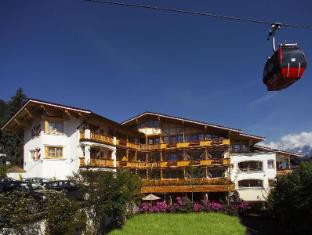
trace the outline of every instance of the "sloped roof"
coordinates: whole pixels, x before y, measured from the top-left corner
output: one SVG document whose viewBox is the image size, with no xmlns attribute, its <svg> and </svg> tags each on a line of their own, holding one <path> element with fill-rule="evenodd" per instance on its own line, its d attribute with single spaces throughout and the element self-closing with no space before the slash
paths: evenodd
<svg viewBox="0 0 312 235">
<path fill-rule="evenodd" d="M 114 121 L 95 113 L 88 109 L 86 109 L 70 106 L 52 102 L 45 101 L 37 99 L 30 98 L 1 128 L 1 130 L 11 129 L 7 127 L 14 124 L 14 119 L 23 118 L 23 112 L 25 109 L 35 105 L 40 106 L 50 107 L 63 110 L 67 110 L 71 112 L 83 115 L 86 119 L 92 118 L 96 118 L 100 120 L 108 122 L 117 128 L 124 130 L 131 133 L 134 133 L 134 131 L 131 131 L 126 128 L 119 123 Z"/>
<path fill-rule="evenodd" d="M 290 152 L 285 150 L 275 149 L 265 146 L 261 145 L 254 145 L 254 148 L 261 151 L 270 152 L 279 153 L 284 155 L 288 155 L 293 157 L 300 158 L 304 156 L 303 154 Z"/>
<path fill-rule="evenodd" d="M 152 116 L 181 121 L 194 124 L 205 126 L 222 130 L 229 131 L 239 134 L 239 135 L 244 137 L 256 139 L 260 141 L 264 140 L 264 137 L 253 135 L 252 135 L 245 133 L 240 129 L 232 128 L 223 126 L 195 120 L 179 117 L 165 114 L 153 112 L 146 111 L 148 112 L 144 112 L 131 118 L 122 122 L 121 124 L 126 126 L 133 122 L 137 119 L 146 116 Z"/>
</svg>

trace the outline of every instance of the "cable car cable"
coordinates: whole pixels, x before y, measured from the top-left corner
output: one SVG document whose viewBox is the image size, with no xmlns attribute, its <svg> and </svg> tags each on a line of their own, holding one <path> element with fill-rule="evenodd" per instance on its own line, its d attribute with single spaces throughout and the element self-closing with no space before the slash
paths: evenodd
<svg viewBox="0 0 312 235">
<path fill-rule="evenodd" d="M 215 13 L 196 11 L 188 10 L 173 8 L 162 7 L 151 5 L 142 4 L 136 3 L 129 3 L 116 1 L 96 0 L 84 0 L 84 1 L 103 4 L 128 7 L 137 8 L 141 8 L 150 10 L 163 11 L 178 13 L 184 14 L 195 15 L 210 17 L 219 18 L 229 20 L 247 22 L 262 24 L 270 25 L 277 24 L 273 22 L 256 19 L 247 18 L 243 18 L 218 14 L 213 14 Z M 301 25 L 297 24 L 281 23 L 277 23 L 281 26 L 285 27 L 302 28 L 312 28 L 312 25 Z"/>
</svg>

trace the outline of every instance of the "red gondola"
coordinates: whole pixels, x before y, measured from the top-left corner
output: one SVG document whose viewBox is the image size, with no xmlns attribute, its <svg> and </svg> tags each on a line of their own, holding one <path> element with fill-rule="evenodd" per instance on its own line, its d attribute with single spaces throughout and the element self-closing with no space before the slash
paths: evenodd
<svg viewBox="0 0 312 235">
<path fill-rule="evenodd" d="M 297 44 L 280 44 L 279 48 L 276 51 L 275 42 L 275 33 L 282 25 L 278 23 L 274 23 L 276 24 L 272 24 L 269 34 L 268 41 L 272 36 L 273 49 L 274 53 L 267 61 L 264 68 L 263 77 L 263 82 L 267 87 L 268 91 L 278 91 L 286 88 L 301 78 L 307 66 L 306 58 L 304 52 L 299 48 Z"/>
<path fill-rule="evenodd" d="M 281 90 L 286 88 L 301 78 L 307 66 L 306 58 L 304 52 L 299 48 L 297 44 L 281 44 L 277 51 L 275 51 L 273 55 L 268 60 L 264 68 L 263 81 L 266 85 L 269 91 L 276 91 Z"/>
</svg>

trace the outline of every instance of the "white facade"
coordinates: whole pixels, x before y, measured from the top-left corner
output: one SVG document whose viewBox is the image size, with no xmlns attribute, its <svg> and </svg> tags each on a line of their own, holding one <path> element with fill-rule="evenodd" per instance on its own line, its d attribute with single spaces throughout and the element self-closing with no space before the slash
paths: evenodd
<svg viewBox="0 0 312 235">
<path fill-rule="evenodd" d="M 62 121 L 63 125 L 63 133 L 53 134 L 45 132 L 45 121 L 43 120 L 33 121 L 31 127 L 24 130 L 24 169 L 26 173 L 22 176 L 26 178 L 36 177 L 52 179 L 66 179 L 79 170 L 80 162 L 80 158 L 83 158 L 86 165 L 90 164 L 91 160 L 91 147 L 98 147 L 110 150 L 112 155 L 110 156 L 114 163 L 113 167 L 116 167 L 116 147 L 104 144 L 96 143 L 85 140 L 80 141 L 80 131 L 78 127 L 80 126 L 82 121 L 72 117 L 71 119 Z M 48 157 L 47 154 L 46 147 L 52 147 L 51 146 L 62 147 L 62 157 L 52 158 Z M 38 136 L 33 136 L 33 127 L 40 125 L 40 132 Z M 84 132 L 86 138 L 90 138 L 90 130 L 85 128 Z M 38 155 L 34 158 L 32 154 L 34 150 L 39 150 Z M 116 138 L 114 138 L 115 143 L 116 145 Z"/>
<path fill-rule="evenodd" d="M 242 200 L 247 201 L 266 201 L 270 189 L 269 182 L 270 180 L 274 181 L 276 176 L 276 153 L 232 153 L 231 156 L 231 162 L 232 166 L 231 175 L 231 179 L 235 184 L 235 188 L 238 192 Z M 243 170 L 239 168 L 239 164 L 245 162 L 245 163 L 252 162 L 257 162 L 257 164 L 262 165 L 261 169 L 255 170 Z M 246 185 L 242 186 L 243 182 L 247 181 L 256 182 L 252 180 L 256 180 L 259 185 Z"/>
<path fill-rule="evenodd" d="M 37 121 L 33 121 L 31 128 L 24 129 L 24 162 L 25 178 L 34 177 L 65 179 L 70 176 L 79 169 L 79 156 L 81 156 L 81 149 L 79 145 L 79 131 L 77 128 L 81 122 L 77 119 L 72 118 L 72 119 L 63 121 L 63 133 L 59 134 L 55 134 L 45 133 L 44 129 L 45 123 L 43 120 Z M 49 146 L 57 146 L 63 148 L 63 157 L 53 159 L 46 156 L 45 148 Z M 40 125 L 40 134 L 37 136 L 33 136 L 32 131 L 32 127 Z M 37 159 L 33 159 L 30 151 L 39 150 L 39 155 Z"/>
</svg>

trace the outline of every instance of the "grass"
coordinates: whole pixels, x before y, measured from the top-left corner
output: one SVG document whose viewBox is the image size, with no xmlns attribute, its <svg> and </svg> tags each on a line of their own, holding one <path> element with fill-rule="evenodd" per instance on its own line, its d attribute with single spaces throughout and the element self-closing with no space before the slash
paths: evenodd
<svg viewBox="0 0 312 235">
<path fill-rule="evenodd" d="M 219 213 L 189 213 L 185 214 L 141 214 L 135 216 L 126 222 L 122 229 L 115 229 L 108 234 L 113 235 L 135 235 L 161 235 L 159 234 L 171 235 L 175 234 L 180 235 L 199 235 L 197 234 L 225 235 L 229 234 L 234 235 L 242 235 L 246 234 L 246 229 L 240 222 L 238 217 L 230 216 Z"/>
</svg>

